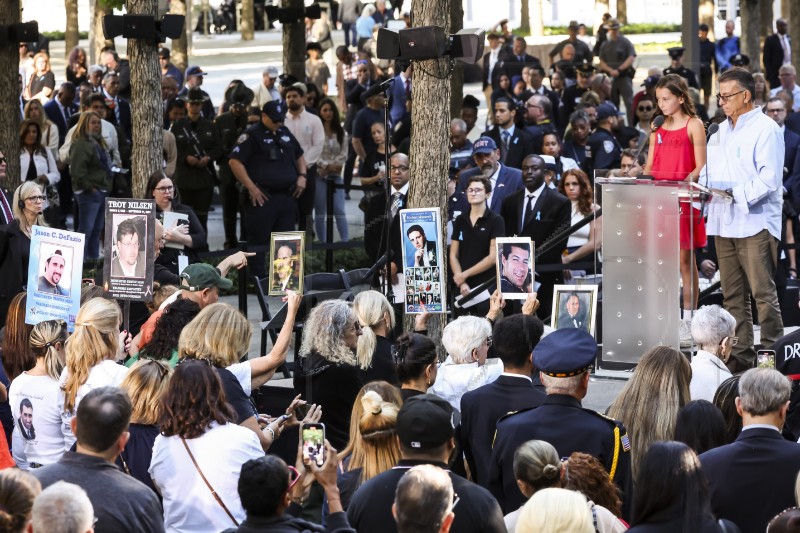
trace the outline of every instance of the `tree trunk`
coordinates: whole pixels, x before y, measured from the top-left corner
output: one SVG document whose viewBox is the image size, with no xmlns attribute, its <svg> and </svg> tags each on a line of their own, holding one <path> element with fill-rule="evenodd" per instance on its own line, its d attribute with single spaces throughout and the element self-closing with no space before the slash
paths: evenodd
<svg viewBox="0 0 800 533">
<path fill-rule="evenodd" d="M 454 118 L 460 117 L 461 106 L 463 99 L 463 85 L 465 69 L 475 68 L 474 65 L 464 65 L 456 64 L 450 79 L 451 92 L 450 109 L 450 116 Z M 464 14 L 463 7 L 463 3 L 459 1 L 450 1 L 449 18 L 450 18 L 449 33 L 456 33 L 463 28 L 463 20 Z"/>
<path fill-rule="evenodd" d="M 241 39 L 244 41 L 249 41 L 254 39 L 254 4 L 253 0 L 242 0 L 241 5 L 241 16 L 240 25 Z"/>
<path fill-rule="evenodd" d="M 760 39 L 759 32 L 753 31 L 744 31 L 741 37 L 741 53 L 748 56 L 750 59 L 749 71 L 753 72 L 761 72 L 760 43 Z M 760 28 L 760 10 L 757 0 L 741 0 L 740 4 L 741 28 Z"/>
<path fill-rule="evenodd" d="M 185 22 L 184 31 L 180 38 L 172 40 L 171 60 L 174 65 L 183 71 L 188 67 L 189 56 L 188 51 L 188 35 L 191 31 L 190 22 L 190 18 L 187 14 L 187 0 L 172 0 L 170 3 L 170 13 L 185 16 Z"/>
<path fill-rule="evenodd" d="M 536 37 L 540 37 L 544 35 L 544 23 L 542 11 L 542 0 L 532 0 L 532 5 L 530 21 L 530 34 Z"/>
<path fill-rule="evenodd" d="M 781 18 L 786 19 L 784 20 L 791 21 L 792 16 L 792 12 L 791 7 L 797 4 L 796 2 L 791 2 L 791 0 L 783 0 L 781 3 Z M 790 26 L 788 27 L 793 27 L 790 22 Z"/>
<path fill-rule="evenodd" d="M 700 0 L 698 9 L 699 17 L 699 24 L 707 24 L 709 28 L 708 37 L 711 41 L 715 40 L 714 35 L 714 25 L 715 21 L 714 12 L 714 0 Z"/>
<path fill-rule="evenodd" d="M 520 0 L 520 25 L 518 29 L 521 34 L 525 35 L 529 35 L 531 30 L 530 23 L 530 6 L 529 4 L 530 0 Z"/>
<path fill-rule="evenodd" d="M 293 75 L 299 80 L 305 81 L 305 27 L 304 20 L 302 19 L 296 22 L 283 24 L 282 42 L 283 48 L 283 68 L 285 73 Z M 287 8 L 304 9 L 304 4 L 303 0 L 283 0 L 282 7 Z"/>
<path fill-rule="evenodd" d="M 157 44 L 143 39 L 130 39 L 128 43 L 128 55 L 130 63 L 131 85 L 132 144 L 131 169 L 133 192 L 134 197 L 143 197 L 149 175 L 162 168 L 163 154 L 162 120 L 160 82 L 160 68 L 157 53 Z M 157 15 L 158 0 L 127 0 L 127 12 L 133 15 Z"/>
<path fill-rule="evenodd" d="M 2 186 L 13 192 L 20 182 L 19 133 L 19 125 L 20 121 L 18 73 L 19 61 L 19 55 L 17 47 L 9 43 L 4 46 L 0 46 L 0 98 L 0 116 L 5 117 L 0 123 L 0 149 L 6 157 L 7 164 L 6 175 L 0 182 Z M 6 26 L 20 21 L 20 0 L 5 0 L 4 8 L 0 10 L 0 25 Z"/>
<path fill-rule="evenodd" d="M 759 1 L 760 20 L 759 33 L 759 42 L 762 48 L 765 38 L 773 33 L 773 5 L 772 1 Z M 752 55 L 751 60 L 752 62 Z"/>
<path fill-rule="evenodd" d="M 72 49 L 79 44 L 78 4 L 78 0 L 65 0 L 66 23 L 65 34 L 65 58 L 67 57 Z"/>
<path fill-rule="evenodd" d="M 616 17 L 619 22 L 623 25 L 627 24 L 627 0 L 617 0 L 616 5 Z"/>
<path fill-rule="evenodd" d="M 447 74 L 449 70 L 447 59 L 414 61 L 412 122 L 413 126 L 410 148 L 410 184 L 408 199 L 408 208 L 440 207 L 442 216 L 446 217 L 446 186 L 449 162 L 449 108 L 440 104 L 451 100 L 451 87 Z M 426 0 L 414 2 L 412 6 L 412 18 L 415 26 L 434 25 L 447 28 L 448 0 Z M 439 342 L 446 319 L 446 315 L 435 315 L 429 324 L 429 331 L 435 342 Z M 411 330 L 413 321 L 407 314 L 405 320 L 406 330 Z M 439 236 L 439 243 L 445 243 L 445 233 Z M 444 271 L 442 279 L 448 279 Z"/>
<path fill-rule="evenodd" d="M 800 23 L 800 2 L 784 0 L 784 4 L 789 4 L 790 7 L 787 19 L 790 28 L 796 28 Z M 795 37 L 791 42 L 791 51 L 793 63 L 798 72 L 800 69 L 800 38 Z"/>
<path fill-rule="evenodd" d="M 107 40 L 104 35 L 102 22 L 104 16 L 112 13 L 112 9 L 100 0 L 93 0 L 92 23 L 91 27 L 93 33 L 90 38 L 89 49 L 89 64 L 98 64 L 100 60 L 100 54 L 103 48 L 114 44 L 112 40 Z"/>
<path fill-rule="evenodd" d="M 610 12 L 609 0 L 595 0 L 595 14 L 594 18 L 595 22 L 594 29 L 594 33 L 596 34 L 602 24 L 602 18 L 603 14 Z"/>
</svg>

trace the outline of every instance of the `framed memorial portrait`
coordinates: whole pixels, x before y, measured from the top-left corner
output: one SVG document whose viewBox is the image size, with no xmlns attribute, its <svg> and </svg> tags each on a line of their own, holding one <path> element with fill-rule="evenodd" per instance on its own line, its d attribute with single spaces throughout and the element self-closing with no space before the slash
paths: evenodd
<svg viewBox="0 0 800 533">
<path fill-rule="evenodd" d="M 407 209 L 399 211 L 402 246 L 402 262 L 405 274 L 404 282 L 406 288 L 405 292 L 407 296 L 405 309 L 407 314 L 421 313 L 425 311 L 432 313 L 446 313 L 445 285 L 439 282 L 443 277 L 444 258 L 441 237 L 441 217 L 439 208 L 422 208 L 420 209 Z"/>
<path fill-rule="evenodd" d="M 280 232 L 271 234 L 270 245 L 269 295 L 277 296 L 284 295 L 288 289 L 302 294 L 303 290 L 304 270 L 304 256 L 305 232 Z"/>
<path fill-rule="evenodd" d="M 582 329 L 594 336 L 596 329 L 596 314 L 598 290 L 597 285 L 554 285 L 554 291 L 552 313 L 551 312 L 552 321 L 551 325 L 555 329 L 575 328 Z"/>
<path fill-rule="evenodd" d="M 496 265 L 497 289 L 506 300 L 524 300 L 533 292 L 534 284 L 534 243 L 528 237 L 504 237 L 495 239 L 496 253 Z"/>
<path fill-rule="evenodd" d="M 155 245 L 155 200 L 106 198 L 105 214 L 104 262 L 103 267 L 104 290 L 115 299 L 138 301 L 151 301 L 153 294 L 152 292 L 156 252 Z"/>
</svg>

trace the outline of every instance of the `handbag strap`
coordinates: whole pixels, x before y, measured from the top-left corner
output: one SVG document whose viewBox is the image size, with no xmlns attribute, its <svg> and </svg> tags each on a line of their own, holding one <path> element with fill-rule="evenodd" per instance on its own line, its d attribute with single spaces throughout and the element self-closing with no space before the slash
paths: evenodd
<svg viewBox="0 0 800 533">
<path fill-rule="evenodd" d="M 220 497 L 207 480 L 191 452 L 185 439 L 181 437 L 182 442 L 197 471 L 215 499 L 223 509 L 236 526 L 238 527 L 239 523 L 229 510 Z"/>
</svg>

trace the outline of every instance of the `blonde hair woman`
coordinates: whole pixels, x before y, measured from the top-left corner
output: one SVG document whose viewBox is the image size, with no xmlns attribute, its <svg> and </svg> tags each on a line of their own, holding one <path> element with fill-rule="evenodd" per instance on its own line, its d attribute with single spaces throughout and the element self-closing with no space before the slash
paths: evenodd
<svg viewBox="0 0 800 533">
<path fill-rule="evenodd" d="M 225 397 L 235 412 L 235 423 L 252 430 L 258 437 L 263 450 L 267 451 L 276 438 L 280 435 L 288 419 L 281 416 L 263 427 L 259 424 L 267 421 L 260 418 L 249 396 L 242 386 L 239 369 L 244 369 L 246 373 L 252 370 L 248 361 L 234 368 L 241 358 L 248 356 L 252 327 L 247 319 L 236 309 L 224 303 L 216 303 L 205 307 L 182 331 L 179 340 L 179 359 L 198 359 L 206 361 L 215 368 L 225 393 Z M 271 368 L 266 373 L 272 375 L 285 357 L 285 351 L 282 358 L 279 354 L 258 358 L 258 364 Z M 287 315 L 287 319 L 281 331 L 281 336 L 287 337 L 291 334 L 283 334 L 288 329 L 291 333 L 296 308 Z M 286 413 L 293 412 L 294 403 Z M 279 338 L 276 346 L 283 341 Z M 288 346 L 288 339 L 284 342 Z"/>
<path fill-rule="evenodd" d="M 350 417 L 354 402 L 362 385 L 355 354 L 362 329 L 350 303 L 340 300 L 326 300 L 313 308 L 304 326 L 303 340 L 295 366 L 294 379 L 295 392 L 322 407 L 322 421 L 326 426 L 326 434 L 331 445 L 338 450 L 346 447 L 350 426 Z"/>
<path fill-rule="evenodd" d="M 32 100 L 25 104 L 23 114 L 23 119 L 29 119 L 37 122 L 40 126 L 42 134 L 41 143 L 52 152 L 54 159 L 58 159 L 59 137 L 58 127 L 51 121 L 46 116 L 42 103 L 37 100 Z"/>
<path fill-rule="evenodd" d="M 387 381 L 395 385 L 399 384 L 394 363 L 392 357 L 392 344 L 388 337 L 395 325 L 395 317 L 394 310 L 384 295 L 377 291 L 371 290 L 358 293 L 353 302 L 353 309 L 362 328 L 362 334 L 358 339 L 358 346 L 356 352 L 358 366 L 362 369 L 361 376 L 364 382 L 380 380 Z"/>
<path fill-rule="evenodd" d="M 495 380 L 503 371 L 503 366 L 498 359 L 487 359 L 489 349 L 492 343 L 492 329 L 487 319 L 471 316 L 462 316 L 451 322 L 445 327 L 442 336 L 442 343 L 448 355 L 438 370 L 438 377 L 432 388 L 433 393 L 447 400 L 456 410 L 460 410 L 461 396 L 465 393 Z"/>
<path fill-rule="evenodd" d="M 60 392 L 59 379 L 64 366 L 64 346 L 68 335 L 66 322 L 48 319 L 35 325 L 30 333 L 29 344 L 36 361 L 34 368 L 20 374 L 12 383 L 9 390 L 9 404 L 15 420 L 12 442 L 13 457 L 18 467 L 26 469 L 30 466 L 45 465 L 57 462 L 64 451 L 64 442 L 61 430 L 62 419 L 58 407 Z"/>
<path fill-rule="evenodd" d="M 92 389 L 105 386 L 119 386 L 128 371 L 126 367 L 116 364 L 116 360 L 124 357 L 126 332 L 120 333 L 121 314 L 118 303 L 101 298 L 95 298 L 86 302 L 79 311 L 76 320 L 74 333 L 66 343 L 66 365 L 59 380 L 63 392 L 59 395 L 65 447 L 68 450 L 76 440 L 70 429 L 70 423 L 82 398 Z"/>
<path fill-rule="evenodd" d="M 643 355 L 631 378 L 608 410 L 608 416 L 623 423 L 630 437 L 631 449 L 631 466 L 635 479 L 639 464 L 652 443 L 659 441 L 672 441 L 674 437 L 678 411 L 690 400 L 691 367 L 685 356 L 679 351 L 667 346 L 660 346 L 651 349 Z"/>
<path fill-rule="evenodd" d="M 48 226 L 44 218 L 43 211 L 46 200 L 43 189 L 35 182 L 29 181 L 21 184 L 14 192 L 12 204 L 12 209 L 15 221 L 8 226 L 18 225 L 19 230 L 28 240 L 28 247 L 33 225 Z M 26 274 L 27 276 L 27 265 L 25 265 Z"/>
<path fill-rule="evenodd" d="M 537 492 L 522 508 L 516 530 L 517 533 L 594 533 L 595 529 L 593 525 L 591 512 L 586 498 L 581 493 L 559 488 L 547 488 Z"/>
<path fill-rule="evenodd" d="M 129 438 L 125 447 L 117 459 L 117 464 L 127 473 L 155 490 L 151 477 L 148 471 L 151 461 L 153 444 L 160 431 L 157 425 L 160 414 L 160 399 L 168 387 L 171 370 L 166 362 L 145 359 L 138 362 L 133 366 L 120 384 L 120 388 L 126 392 L 131 399 L 132 411 L 129 429 Z"/>
</svg>

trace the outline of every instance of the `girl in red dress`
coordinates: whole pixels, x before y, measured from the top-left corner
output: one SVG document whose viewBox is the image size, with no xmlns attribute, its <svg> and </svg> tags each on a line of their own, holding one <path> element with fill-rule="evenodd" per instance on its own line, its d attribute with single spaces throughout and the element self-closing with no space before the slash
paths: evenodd
<svg viewBox="0 0 800 533">
<path fill-rule="evenodd" d="M 694 105 L 685 82 L 679 75 L 671 74 L 661 78 L 656 86 L 657 111 L 655 116 L 662 114 L 665 118 L 662 126 L 650 135 L 650 149 L 644 173 L 658 180 L 697 182 L 702 168 L 706 165 L 706 147 L 704 126 L 696 114 Z M 697 306 L 698 292 L 698 274 L 695 262 L 694 249 L 705 247 L 707 241 L 704 221 L 701 212 L 688 201 L 680 201 L 680 265 L 683 288 L 684 319 L 690 319 Z M 682 330 L 689 325 L 689 320 L 683 320 Z M 687 335 L 682 331 L 682 339 Z"/>
</svg>

